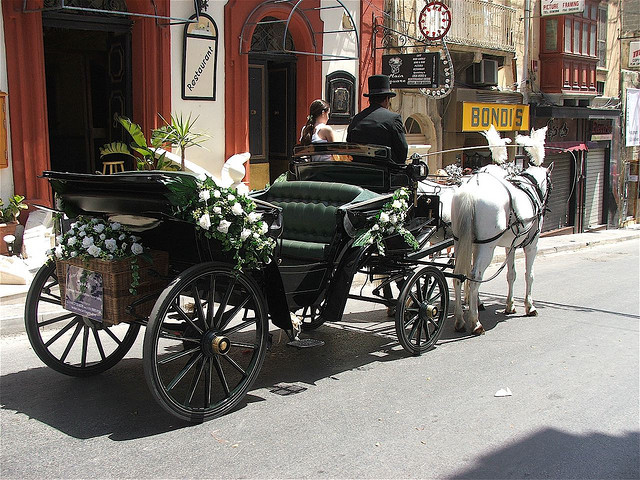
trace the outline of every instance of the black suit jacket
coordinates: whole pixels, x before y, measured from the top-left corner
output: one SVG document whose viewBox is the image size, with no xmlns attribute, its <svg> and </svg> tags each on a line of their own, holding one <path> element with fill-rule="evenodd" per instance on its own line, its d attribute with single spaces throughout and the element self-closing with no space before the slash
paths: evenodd
<svg viewBox="0 0 640 480">
<path fill-rule="evenodd" d="M 405 136 L 403 123 L 400 115 L 378 105 L 371 105 L 354 117 L 348 128 L 347 138 L 347 142 L 381 145 L 390 147 L 393 162 L 404 164 L 406 160 L 408 151 L 408 147 Z"/>
</svg>

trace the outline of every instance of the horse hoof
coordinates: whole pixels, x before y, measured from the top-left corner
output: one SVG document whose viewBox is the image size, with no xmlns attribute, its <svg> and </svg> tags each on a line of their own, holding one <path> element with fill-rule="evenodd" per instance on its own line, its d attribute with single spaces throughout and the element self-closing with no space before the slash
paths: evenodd
<svg viewBox="0 0 640 480">
<path fill-rule="evenodd" d="M 467 330 L 466 329 L 464 325 L 461 326 L 455 325 L 454 328 L 456 332 L 463 333 Z"/>
<path fill-rule="evenodd" d="M 505 307 L 504 314 L 509 315 L 515 314 L 516 313 L 516 309 L 513 307 L 509 309 Z"/>
<path fill-rule="evenodd" d="M 534 317 L 538 316 L 538 314 L 537 310 L 533 309 L 535 310 L 533 310 L 526 312 L 526 316 L 530 317 Z"/>
<path fill-rule="evenodd" d="M 473 334 L 477 336 L 485 334 L 485 331 L 482 325 L 480 325 L 473 330 Z"/>
</svg>

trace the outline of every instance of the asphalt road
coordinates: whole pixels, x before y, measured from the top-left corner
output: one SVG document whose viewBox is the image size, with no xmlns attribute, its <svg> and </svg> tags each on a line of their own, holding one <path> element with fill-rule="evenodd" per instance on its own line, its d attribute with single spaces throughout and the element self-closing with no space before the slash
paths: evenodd
<svg viewBox="0 0 640 480">
<path fill-rule="evenodd" d="M 324 347 L 299 351 L 276 341 L 257 381 L 240 408 L 222 418 L 191 427 L 173 419 L 155 403 L 145 384 L 141 358 L 141 338 L 126 358 L 107 373 L 87 379 L 68 378 L 47 368 L 37 359 L 24 335 L 0 338 L 0 463 L 0 478 L 581 478 L 638 478 L 640 474 L 639 377 L 639 240 L 633 240 L 537 258 L 534 291 L 539 317 L 522 317 L 523 265 L 519 260 L 516 290 L 518 313 L 508 317 L 500 313 L 506 291 L 505 273 L 480 289 L 487 310 L 480 315 L 487 333 L 479 338 L 454 333 L 452 319 L 436 348 L 420 357 L 407 356 L 397 345 L 393 325 L 379 307 L 351 303 L 342 323 L 319 328 L 314 336 L 326 342 Z M 497 390 L 508 387 L 513 396 L 494 397 Z"/>
</svg>

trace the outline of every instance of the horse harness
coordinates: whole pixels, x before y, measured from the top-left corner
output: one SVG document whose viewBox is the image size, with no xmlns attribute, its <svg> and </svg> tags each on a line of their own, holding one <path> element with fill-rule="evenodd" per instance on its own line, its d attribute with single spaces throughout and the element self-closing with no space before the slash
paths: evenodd
<svg viewBox="0 0 640 480">
<path fill-rule="evenodd" d="M 509 220 L 507 228 L 490 238 L 486 239 L 475 239 L 473 243 L 478 244 L 485 244 L 490 243 L 498 239 L 510 229 L 514 236 L 514 241 L 511 248 L 524 248 L 531 244 L 540 232 L 542 222 L 542 218 L 548 209 L 547 206 L 549 196 L 551 189 L 551 184 L 548 171 L 547 174 L 547 191 L 543 192 L 541 187 L 533 176 L 525 171 L 517 175 L 513 175 L 502 179 L 488 172 L 477 172 L 492 176 L 504 187 L 508 194 L 510 210 L 509 215 Z M 512 194 L 505 181 L 524 192 L 530 200 L 535 212 L 533 217 L 524 219 L 519 217 L 514 207 Z M 525 227 L 525 222 L 532 222 L 529 227 L 520 232 L 518 230 Z M 524 240 L 520 244 L 515 244 L 518 238 L 525 236 Z M 454 234 L 454 238 L 457 242 L 458 238 Z M 535 231 L 533 228 L 534 224 L 536 227 Z"/>
</svg>

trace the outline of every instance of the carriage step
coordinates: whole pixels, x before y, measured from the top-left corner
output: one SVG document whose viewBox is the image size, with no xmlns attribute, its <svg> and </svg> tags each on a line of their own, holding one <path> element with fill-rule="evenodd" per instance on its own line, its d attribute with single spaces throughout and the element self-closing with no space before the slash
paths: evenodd
<svg viewBox="0 0 640 480">
<path fill-rule="evenodd" d="M 289 341 L 286 345 L 298 348 L 311 348 L 325 345 L 325 342 L 320 340 L 309 338 L 305 339 L 300 339 Z"/>
</svg>

